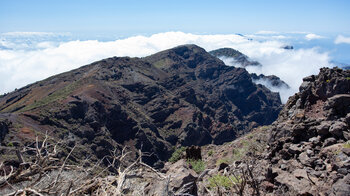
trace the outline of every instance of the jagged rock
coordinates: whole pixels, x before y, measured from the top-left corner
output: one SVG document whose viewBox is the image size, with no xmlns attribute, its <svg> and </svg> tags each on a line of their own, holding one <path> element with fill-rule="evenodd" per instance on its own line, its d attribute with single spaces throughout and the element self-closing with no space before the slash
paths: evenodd
<svg viewBox="0 0 350 196">
<path fill-rule="evenodd" d="M 328 99 L 328 103 L 325 107 L 326 109 L 330 109 L 329 116 L 336 116 L 343 117 L 349 113 L 350 111 L 350 95 L 348 94 L 338 94 Z"/>
<path fill-rule="evenodd" d="M 182 159 L 171 165 L 170 166 L 166 174 L 171 176 L 170 181 L 170 187 L 173 187 L 173 191 L 175 192 L 179 191 L 182 187 L 186 185 L 186 191 L 181 193 L 183 194 L 187 193 L 188 194 L 197 195 L 197 187 L 196 180 L 198 176 L 193 170 L 189 168 L 187 163 L 186 160 Z"/>
<path fill-rule="evenodd" d="M 300 91 L 290 98 L 282 110 L 277 120 L 270 126 L 269 131 L 270 136 L 269 143 L 270 150 L 268 158 L 269 163 L 274 167 L 278 174 L 274 183 L 275 187 L 273 193 L 278 195 L 286 192 L 290 194 L 305 195 L 335 195 L 339 194 L 348 195 L 348 187 L 350 183 L 344 176 L 350 171 L 350 162 L 349 153 L 345 145 L 344 139 L 348 140 L 350 138 L 349 129 L 350 116 L 349 112 L 350 82 L 350 71 L 343 70 L 336 68 L 331 69 L 323 67 L 318 75 L 306 77 L 300 87 Z"/>
<path fill-rule="evenodd" d="M 324 136 L 328 134 L 329 133 L 329 129 L 331 125 L 331 122 L 327 121 L 322 121 L 320 125 L 316 127 L 317 133 L 318 134 L 322 136 Z"/>
<path fill-rule="evenodd" d="M 347 174 L 345 177 L 339 180 L 333 185 L 331 191 L 330 189 L 328 193 L 329 195 L 344 196 L 348 196 L 350 192 L 350 174 Z"/>
<path fill-rule="evenodd" d="M 258 75 L 254 73 L 252 73 L 250 74 L 253 80 L 254 81 L 259 84 L 263 84 L 263 85 L 267 82 L 266 86 L 267 85 L 270 85 L 274 87 L 289 89 L 290 87 L 290 86 L 278 77 L 274 75 L 267 75 L 267 76 L 262 74 Z"/>
<path fill-rule="evenodd" d="M 350 113 L 348 113 L 345 118 L 345 122 L 350 126 Z"/>
<path fill-rule="evenodd" d="M 269 193 L 273 192 L 274 188 L 274 184 L 270 182 L 266 181 L 264 181 L 261 183 L 261 187 L 264 188 L 262 189 Z"/>
<path fill-rule="evenodd" d="M 333 123 L 330 128 L 329 131 L 333 136 L 339 138 L 343 138 L 343 131 L 346 131 L 347 129 L 347 125 L 343 122 L 341 122 L 337 121 Z"/>
<path fill-rule="evenodd" d="M 350 139 L 350 133 L 348 129 L 347 131 L 343 131 L 342 136 L 343 134 L 343 136 L 348 142 Z"/>
<path fill-rule="evenodd" d="M 329 138 L 328 138 L 324 141 L 323 146 L 324 147 L 330 146 L 336 143 L 337 141 L 335 138 L 331 137 Z"/>
<path fill-rule="evenodd" d="M 276 181 L 281 184 L 283 184 L 288 187 L 289 191 L 294 191 L 299 195 L 309 195 L 313 193 L 316 193 L 317 190 L 315 190 L 310 182 L 307 178 L 304 178 L 304 175 L 298 175 L 300 174 L 294 175 L 290 175 L 289 173 L 285 171 L 279 170 L 278 172 L 278 176 L 276 177 Z"/>
<path fill-rule="evenodd" d="M 4 139 L 6 135 L 9 131 L 9 127 L 10 127 L 12 123 L 9 120 L 5 119 L 0 119 L 0 145 L 3 145 L 1 144 Z"/>
<path fill-rule="evenodd" d="M 271 183 L 274 183 L 274 179 L 278 176 L 278 173 L 277 172 L 273 172 L 273 171 L 272 167 L 268 167 L 265 177 L 267 179 L 265 180 Z"/>
<path fill-rule="evenodd" d="M 307 152 L 302 152 L 299 156 L 298 158 L 300 162 L 304 165 L 311 167 L 312 166 L 314 161 L 315 161 L 315 158 L 312 158 L 308 156 Z"/>
<path fill-rule="evenodd" d="M 223 170 L 229 166 L 227 163 L 223 162 L 224 163 L 220 163 L 219 166 L 218 171 L 219 171 Z"/>
<path fill-rule="evenodd" d="M 342 148 L 342 152 L 348 156 L 350 156 L 350 148 Z"/>
<path fill-rule="evenodd" d="M 300 154 L 302 150 L 300 145 L 294 144 L 292 144 L 288 149 L 289 152 L 293 154 Z"/>
<path fill-rule="evenodd" d="M 321 144 L 321 137 L 319 136 L 315 137 L 313 137 L 309 139 L 309 143 L 310 142 L 314 145 L 312 146 L 317 146 Z"/>
</svg>

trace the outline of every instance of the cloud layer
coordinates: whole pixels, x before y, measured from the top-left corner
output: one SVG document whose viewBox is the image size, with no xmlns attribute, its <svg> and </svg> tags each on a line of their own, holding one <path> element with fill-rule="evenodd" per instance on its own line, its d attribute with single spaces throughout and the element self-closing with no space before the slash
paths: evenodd
<svg viewBox="0 0 350 196">
<path fill-rule="evenodd" d="M 337 38 L 336 38 L 334 43 L 337 44 L 345 43 L 346 44 L 350 44 L 350 37 L 346 37 L 341 35 L 338 35 Z"/>
<path fill-rule="evenodd" d="M 250 57 L 252 60 L 256 60 L 263 64 L 262 68 L 252 67 L 248 67 L 247 70 L 258 74 L 262 73 L 266 75 L 276 75 L 289 84 L 292 88 L 289 92 L 282 96 L 284 101 L 286 101 L 286 97 L 297 91 L 303 77 L 313 74 L 317 74 L 321 67 L 328 66 L 329 56 L 327 53 L 322 53 L 314 48 L 309 49 L 287 50 L 281 48 L 287 44 L 277 38 L 272 38 L 271 40 L 259 41 L 243 36 L 234 34 L 224 35 L 198 35 L 180 32 L 168 32 L 151 35 L 153 36 L 137 36 L 111 41 L 103 42 L 95 40 L 80 41 L 78 40 L 61 42 L 60 37 L 51 40 L 36 39 L 40 41 L 32 41 L 28 43 L 19 43 L 14 39 L 0 38 L 0 93 L 5 93 L 28 84 L 62 72 L 70 70 L 101 59 L 113 56 L 122 56 L 141 57 L 182 44 L 196 44 L 204 48 L 208 51 L 224 47 L 230 47 L 238 50 Z M 35 36 L 42 36 L 38 34 Z"/>
<path fill-rule="evenodd" d="M 325 37 L 316 34 L 310 33 L 305 35 L 305 39 L 309 40 L 320 39 L 324 38 Z"/>
</svg>

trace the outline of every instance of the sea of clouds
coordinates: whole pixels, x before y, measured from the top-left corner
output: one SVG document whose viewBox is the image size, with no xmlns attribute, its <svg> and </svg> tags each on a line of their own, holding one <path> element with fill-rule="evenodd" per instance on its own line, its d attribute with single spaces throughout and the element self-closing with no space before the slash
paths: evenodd
<svg viewBox="0 0 350 196">
<path fill-rule="evenodd" d="M 170 32 L 154 34 L 150 36 L 137 36 L 109 41 L 87 40 L 82 41 L 78 40 L 72 40 L 69 34 L 61 34 L 34 32 L 16 32 L 12 33 L 1 34 L 0 39 L 0 94 L 9 92 L 34 82 L 62 72 L 68 71 L 104 58 L 115 56 L 120 56 L 143 57 L 157 52 L 163 50 L 184 44 L 195 44 L 202 47 L 208 51 L 224 47 L 230 47 L 240 51 L 250 57 L 250 59 L 260 62 L 263 66 L 259 67 L 247 67 L 248 71 L 253 73 L 278 76 L 290 86 L 290 89 L 278 89 L 270 87 L 271 90 L 280 92 L 283 103 L 289 96 L 298 91 L 298 87 L 302 82 L 303 77 L 313 74 L 317 74 L 321 67 L 330 66 L 330 58 L 328 53 L 319 51 L 318 48 L 302 48 L 290 50 L 283 49 L 284 46 L 292 44 L 288 42 L 288 36 L 278 34 L 269 32 L 261 32 L 251 35 L 228 34 L 208 35 L 202 35 L 179 32 Z M 315 39 L 322 39 L 322 36 L 304 33 L 304 40 Z M 343 37 L 339 37 L 339 41 L 349 41 Z M 225 62 L 230 66 L 230 61 L 226 59 Z"/>
</svg>

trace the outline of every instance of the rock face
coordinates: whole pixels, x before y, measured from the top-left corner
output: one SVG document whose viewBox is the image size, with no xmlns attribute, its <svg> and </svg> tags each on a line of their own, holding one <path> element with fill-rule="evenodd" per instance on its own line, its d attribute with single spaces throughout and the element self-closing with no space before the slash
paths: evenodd
<svg viewBox="0 0 350 196">
<path fill-rule="evenodd" d="M 262 74 L 258 75 L 254 73 L 252 73 L 251 76 L 253 80 L 255 83 L 259 83 L 259 81 L 266 81 L 270 83 L 272 87 L 283 88 L 289 89 L 290 87 L 290 86 L 278 77 L 274 75 L 270 75 L 266 76 Z"/>
<path fill-rule="evenodd" d="M 184 45 L 143 58 L 116 57 L 105 59 L 27 86 L 0 98 L 0 117 L 9 120 L 19 125 L 9 131 L 4 140 L 15 140 L 23 144 L 34 140 L 36 133 L 47 133 L 53 137 L 63 139 L 70 146 L 78 145 L 80 150 L 78 156 L 87 156 L 92 155 L 92 159 L 105 157 L 113 147 L 121 150 L 123 145 L 129 146 L 131 150 L 141 149 L 145 152 L 152 152 L 151 156 L 143 158 L 145 162 L 157 167 L 162 167 L 162 162 L 168 159 L 175 145 L 203 145 L 211 143 L 219 144 L 232 140 L 242 133 L 249 131 L 252 127 L 271 123 L 276 119 L 281 107 L 281 102 L 278 94 L 271 92 L 263 86 L 254 84 L 249 74 L 245 69 L 226 66 L 222 61 L 208 53 L 203 49 L 194 45 Z"/>
<path fill-rule="evenodd" d="M 243 67 L 252 66 L 261 66 L 261 64 L 259 62 L 250 60 L 249 57 L 242 53 L 237 50 L 230 48 L 222 48 L 208 52 L 211 54 L 216 57 L 220 57 L 231 58 L 235 61 L 235 63 L 239 64 Z"/>
<path fill-rule="evenodd" d="M 11 122 L 6 119 L 0 119 L 0 144 L 3 141 L 6 135 L 9 131 L 9 127 L 11 124 Z"/>
<path fill-rule="evenodd" d="M 208 52 L 211 54 L 216 57 L 221 58 L 228 58 L 232 59 L 234 63 L 238 65 L 239 67 L 256 66 L 262 66 L 259 62 L 250 60 L 249 57 L 242 53 L 234 49 L 230 48 L 222 48 Z M 254 73 L 251 73 L 251 79 L 252 77 L 254 83 L 261 84 L 265 84 L 272 87 L 283 88 L 290 89 L 289 85 L 282 80 L 278 77 L 273 75 L 266 76 L 262 74 L 258 75 Z"/>
<path fill-rule="evenodd" d="M 289 98 L 287 103 L 281 112 L 277 121 L 271 126 L 269 159 L 273 169 L 278 175 L 275 179 L 278 186 L 285 186 L 290 192 L 294 192 L 301 195 L 315 195 L 319 194 L 324 195 L 348 195 L 350 191 L 350 185 L 349 176 L 350 168 L 349 143 L 345 143 L 350 139 L 350 71 L 336 68 L 331 69 L 327 68 L 322 68 L 318 76 L 311 76 L 303 79 L 303 83 L 300 87 L 300 92 Z"/>
</svg>

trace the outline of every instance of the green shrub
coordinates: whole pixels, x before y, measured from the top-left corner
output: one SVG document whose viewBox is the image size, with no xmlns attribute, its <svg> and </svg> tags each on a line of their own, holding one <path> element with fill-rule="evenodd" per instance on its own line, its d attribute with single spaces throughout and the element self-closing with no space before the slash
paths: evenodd
<svg viewBox="0 0 350 196">
<path fill-rule="evenodd" d="M 229 190 L 233 185 L 241 182 L 241 180 L 240 178 L 236 178 L 233 176 L 225 176 L 218 174 L 214 176 L 213 176 L 208 179 L 209 181 L 209 188 L 212 189 L 218 187 L 223 187 L 227 190 Z"/>
<path fill-rule="evenodd" d="M 350 148 L 350 141 L 346 142 L 343 146 L 345 148 Z"/>
<path fill-rule="evenodd" d="M 242 148 L 238 149 L 233 149 L 233 158 L 232 156 L 233 161 L 237 161 L 242 159 L 244 156 L 247 150 L 247 148 Z"/>
<path fill-rule="evenodd" d="M 177 149 L 176 149 L 169 160 L 168 160 L 169 162 L 174 163 L 181 159 L 182 154 L 186 149 L 186 147 L 181 147 Z"/>
<path fill-rule="evenodd" d="M 198 174 L 205 170 L 205 164 L 203 160 L 194 160 L 190 159 L 189 161 L 188 159 L 188 163 L 193 167 L 191 168 Z"/>
<path fill-rule="evenodd" d="M 212 151 L 214 150 L 209 150 L 208 152 L 208 156 L 212 156 L 214 152 Z"/>
<path fill-rule="evenodd" d="M 228 162 L 230 162 L 228 158 L 221 158 L 223 159 L 218 159 L 216 163 L 217 167 L 218 166 L 222 163 L 231 164 Z"/>
<path fill-rule="evenodd" d="M 10 142 L 6 145 L 9 147 L 13 147 L 15 145 L 11 142 Z"/>
<path fill-rule="evenodd" d="M 269 129 L 271 127 L 269 126 L 263 125 L 265 126 L 262 126 L 259 128 L 263 131 L 265 131 Z"/>
</svg>

